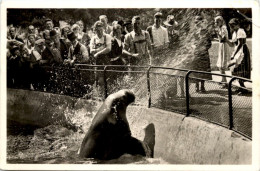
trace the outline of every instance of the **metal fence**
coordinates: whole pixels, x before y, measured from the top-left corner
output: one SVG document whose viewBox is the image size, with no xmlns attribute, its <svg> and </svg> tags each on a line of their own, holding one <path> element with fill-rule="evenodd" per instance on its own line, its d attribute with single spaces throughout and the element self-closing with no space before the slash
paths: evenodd
<svg viewBox="0 0 260 171">
<path fill-rule="evenodd" d="M 252 88 L 252 81 L 248 79 L 215 73 L 189 70 L 172 68 L 149 66 L 110 66 L 92 65 L 78 64 L 73 68 L 52 68 L 50 75 L 49 92 L 87 98 L 104 99 L 109 95 L 121 89 L 130 89 L 136 94 L 136 105 L 144 105 L 178 113 L 187 117 L 192 116 L 209 122 L 214 123 L 235 131 L 251 139 L 252 135 Z M 200 91 L 196 88 L 196 84 L 204 82 L 205 91 Z M 221 87 L 226 84 L 219 81 L 222 76 L 227 78 L 226 88 Z M 236 80 L 241 80 L 246 83 L 246 87 L 240 87 Z M 241 95 L 237 91 L 243 89 L 247 91 Z M 197 76 L 205 75 L 210 79 L 204 79 Z"/>
</svg>

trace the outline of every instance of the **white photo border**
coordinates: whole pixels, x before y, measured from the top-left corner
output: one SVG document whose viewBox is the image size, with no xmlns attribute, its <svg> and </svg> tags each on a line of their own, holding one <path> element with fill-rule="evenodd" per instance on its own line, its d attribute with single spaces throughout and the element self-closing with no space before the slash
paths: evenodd
<svg viewBox="0 0 260 171">
<path fill-rule="evenodd" d="M 186 170 L 227 170 L 231 171 L 260 170 L 260 132 L 259 134 L 260 126 L 260 76 L 259 78 L 260 70 L 260 49 L 259 51 L 260 43 L 260 12 L 259 10 L 260 6 L 259 1 L 247 0 L 173 0 L 164 0 L 160 1 L 150 0 L 109 0 L 111 1 L 103 0 L 94 1 L 88 0 L 84 1 L 80 0 L 74 1 L 67 0 L 61 1 L 62 0 L 57 1 L 21 0 L 7 0 L 1 2 L 1 38 L 0 77 L 0 108 L 1 112 L 0 119 L 0 169 L 5 170 Z M 253 70 L 252 74 L 253 86 L 253 125 L 252 158 L 252 165 L 161 165 L 114 165 L 95 165 L 73 164 L 6 164 L 6 136 L 7 138 L 6 129 L 6 101 L 7 97 L 6 90 L 6 68 L 6 54 L 7 12 L 7 8 L 86 8 L 141 8 L 146 8 L 252 8 L 253 25 L 252 42 Z"/>
</svg>

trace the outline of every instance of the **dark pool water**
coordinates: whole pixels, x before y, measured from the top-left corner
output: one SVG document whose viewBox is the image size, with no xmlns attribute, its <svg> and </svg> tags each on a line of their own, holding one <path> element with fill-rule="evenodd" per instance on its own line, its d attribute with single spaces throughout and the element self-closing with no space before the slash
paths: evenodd
<svg viewBox="0 0 260 171">
<path fill-rule="evenodd" d="M 126 154 L 117 159 L 104 161 L 100 160 L 88 159 L 82 159 L 78 158 L 78 151 L 80 147 L 82 140 L 85 136 L 85 132 L 81 130 L 75 132 L 62 126 L 58 125 L 50 125 L 46 127 L 42 128 L 32 125 L 25 125 L 12 121 L 8 121 L 7 135 L 7 163 L 12 164 L 76 164 L 167 164 L 167 162 L 160 158 L 147 158 L 139 155 L 135 156 Z M 88 118 L 89 120 L 85 123 L 89 124 L 85 127 L 89 127 L 90 122 L 92 118 Z"/>
</svg>

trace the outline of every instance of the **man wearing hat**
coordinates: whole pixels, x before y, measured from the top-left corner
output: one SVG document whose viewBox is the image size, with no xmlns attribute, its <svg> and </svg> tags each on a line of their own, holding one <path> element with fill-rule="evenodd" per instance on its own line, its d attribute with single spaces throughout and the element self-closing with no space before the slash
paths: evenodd
<svg viewBox="0 0 260 171">
<path fill-rule="evenodd" d="M 157 63 L 161 62 L 159 58 L 159 54 L 161 55 L 164 51 L 167 47 L 168 49 L 168 44 L 169 42 L 167 29 L 165 27 L 161 26 L 162 20 L 162 14 L 161 12 L 157 12 L 154 16 L 154 25 L 148 27 L 147 30 L 149 32 L 151 39 L 153 49 L 153 52 L 155 52 L 155 54 L 153 56 L 156 58 L 152 60 L 153 65 L 154 64 L 159 64 Z"/>
<path fill-rule="evenodd" d="M 66 63 L 70 63 L 72 66 L 75 63 L 87 63 L 89 60 L 89 54 L 87 48 L 77 40 L 77 37 L 74 32 L 70 32 L 67 36 L 71 43 L 71 47 L 70 45 L 68 55 L 68 60 L 63 61 Z"/>
<path fill-rule="evenodd" d="M 150 37 L 148 32 L 141 29 L 141 20 L 140 16 L 134 16 L 132 20 L 133 29 L 135 29 L 129 33 L 125 35 L 124 48 L 123 53 L 127 54 L 130 58 L 130 64 L 133 65 L 150 65 L 151 63 L 151 56 L 150 51 L 152 50 Z"/>
<path fill-rule="evenodd" d="M 49 30 L 45 30 L 43 33 L 43 35 L 45 47 L 41 54 L 42 54 L 42 59 L 40 61 L 40 65 L 43 66 L 48 66 L 52 65 L 55 61 L 54 58 L 55 60 L 55 53 L 53 53 L 54 43 L 50 37 L 51 34 Z M 53 35 L 55 33 L 52 33 L 52 37 Z"/>
<path fill-rule="evenodd" d="M 126 34 L 131 32 L 132 30 L 133 32 L 133 28 L 131 20 L 127 20 L 127 21 L 124 22 L 123 20 L 123 22 L 121 26 L 122 26 L 122 42 L 124 42 L 125 36 Z M 124 56 L 126 56 L 125 53 Z"/>
<path fill-rule="evenodd" d="M 65 40 L 60 38 L 60 37 L 56 30 L 52 30 L 51 32 L 50 30 L 50 38 L 54 43 L 53 49 L 57 51 L 58 51 L 58 54 L 59 52 L 61 58 L 63 59 L 61 59 L 62 63 L 66 58 L 67 60 L 69 47 L 68 45 L 65 41 Z"/>
<path fill-rule="evenodd" d="M 132 21 L 130 20 L 126 20 L 123 25 L 125 27 L 124 32 L 125 30 L 125 34 L 129 33 L 134 30 L 133 29 Z"/>
<path fill-rule="evenodd" d="M 103 29 L 105 30 L 103 30 L 106 34 L 110 34 L 111 33 L 113 29 L 112 26 L 108 25 L 108 19 L 106 15 L 100 15 L 99 18 L 99 22 L 100 20 L 103 24 Z"/>
<path fill-rule="evenodd" d="M 165 26 L 172 26 L 177 27 L 178 25 L 178 23 L 175 19 L 174 15 L 169 15 L 168 14 L 167 19 L 164 23 Z"/>
<path fill-rule="evenodd" d="M 169 44 L 169 48 L 172 48 L 173 44 L 178 40 L 179 35 L 179 31 L 177 30 L 178 24 L 178 23 L 175 19 L 174 15 L 168 15 L 166 21 L 163 23 L 166 28 L 167 28 L 168 32 L 169 42 L 170 42 Z"/>
</svg>

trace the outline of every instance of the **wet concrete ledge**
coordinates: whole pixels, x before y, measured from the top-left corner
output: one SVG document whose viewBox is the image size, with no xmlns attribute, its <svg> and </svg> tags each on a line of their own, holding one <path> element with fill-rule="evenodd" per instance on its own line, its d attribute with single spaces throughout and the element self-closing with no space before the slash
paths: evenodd
<svg viewBox="0 0 260 171">
<path fill-rule="evenodd" d="M 154 157 L 163 159 L 174 164 L 251 164 L 252 150 L 252 142 L 244 137 L 239 135 L 228 129 L 191 117 L 184 118 L 184 115 L 182 115 L 153 108 L 147 108 L 143 106 L 129 106 L 127 110 L 127 115 L 133 136 L 143 140 L 144 136 L 144 129 L 148 124 L 153 123 L 155 126 L 155 146 Z M 65 125 L 69 123 L 64 113 L 68 112 L 76 115 L 79 110 L 82 112 L 96 111 L 100 104 L 93 105 L 93 103 L 87 100 L 81 99 L 77 99 L 72 97 L 32 91 L 15 89 L 7 89 L 7 119 L 26 124 L 33 124 L 42 127 L 55 123 Z"/>
<path fill-rule="evenodd" d="M 132 106 L 128 107 L 128 117 L 131 129 L 137 131 L 132 134 L 140 139 L 144 138 L 144 131 L 139 128 L 145 128 L 145 124 L 153 123 L 155 126 L 155 148 L 154 157 L 161 157 L 172 164 L 176 159 L 193 164 L 251 164 L 252 152 L 252 142 L 246 138 L 233 132 L 223 127 L 200 120 L 193 117 L 185 117 L 182 115 L 158 109 Z"/>
</svg>

